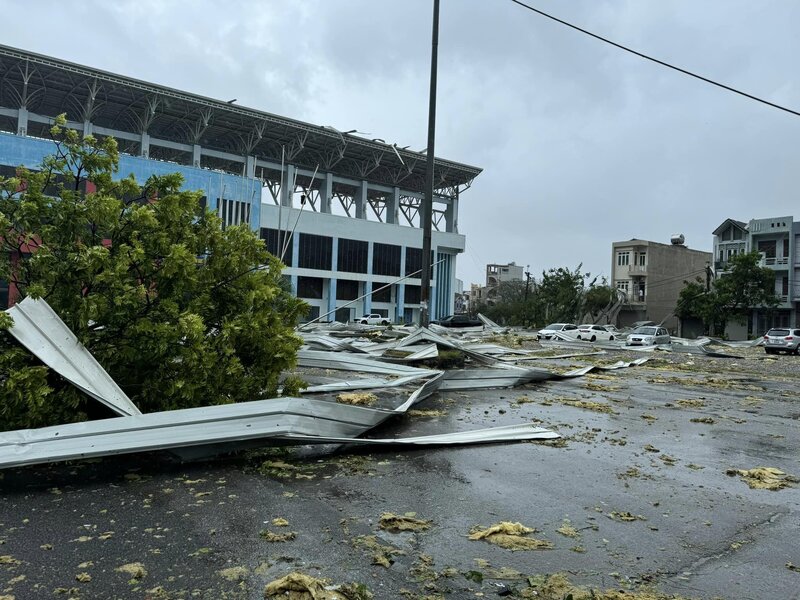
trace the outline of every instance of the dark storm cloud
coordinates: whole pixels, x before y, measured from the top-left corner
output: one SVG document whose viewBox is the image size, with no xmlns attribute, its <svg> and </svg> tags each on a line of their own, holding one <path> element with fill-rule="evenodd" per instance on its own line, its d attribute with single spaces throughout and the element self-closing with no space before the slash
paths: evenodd
<svg viewBox="0 0 800 600">
<path fill-rule="evenodd" d="M 459 259 L 459 274 L 466 282 L 481 281 L 485 262 L 517 261 L 537 272 L 549 267 L 583 265 L 593 273 L 609 272 L 611 241 L 638 237 L 666 242 L 672 233 L 684 232 L 691 248 L 710 249 L 712 230 L 727 217 L 742 219 L 794 213 L 800 174 L 797 141 L 800 137 L 800 119 L 728 93 L 644 61 L 537 16 L 505 0 L 442 0 L 436 154 L 485 168 L 463 199 L 459 225 L 467 240 L 467 253 Z M 36 22 L 36 28 L 4 29 L 3 42 L 172 86 L 343 129 L 356 129 L 418 150 L 425 147 L 431 12 L 430 0 L 321 0 L 301 2 L 135 2 L 0 2 L 1 13 L 18 22 Z M 537 7 L 642 51 L 782 104 L 800 108 L 800 87 L 795 64 L 800 42 L 794 28 L 800 17 L 800 3 L 676 0 L 659 2 L 531 0 Z"/>
</svg>

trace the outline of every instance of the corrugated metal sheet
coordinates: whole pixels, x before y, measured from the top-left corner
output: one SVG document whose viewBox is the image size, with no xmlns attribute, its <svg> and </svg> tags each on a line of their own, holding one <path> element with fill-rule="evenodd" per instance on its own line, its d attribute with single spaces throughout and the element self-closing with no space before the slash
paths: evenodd
<svg viewBox="0 0 800 600">
<path fill-rule="evenodd" d="M 141 414 L 139 410 L 102 367 L 78 340 L 72 332 L 44 300 L 35 300 L 29 297 L 5 311 L 14 319 L 14 325 L 8 332 L 45 364 L 91 397 L 105 404 L 120 415 L 136 415 Z"/>
</svg>

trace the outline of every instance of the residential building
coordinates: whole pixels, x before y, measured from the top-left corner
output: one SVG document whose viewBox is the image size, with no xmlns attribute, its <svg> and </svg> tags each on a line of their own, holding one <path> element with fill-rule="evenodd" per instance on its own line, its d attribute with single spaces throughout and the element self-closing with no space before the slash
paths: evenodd
<svg viewBox="0 0 800 600">
<path fill-rule="evenodd" d="M 728 260 L 737 254 L 758 251 L 761 255 L 761 265 L 775 271 L 775 293 L 781 300 L 776 310 L 766 310 L 753 307 L 746 324 L 729 323 L 725 333 L 732 339 L 744 339 L 762 334 L 772 327 L 800 327 L 800 222 L 795 222 L 792 215 L 759 219 L 752 219 L 746 223 L 732 219 L 727 219 L 713 231 L 714 261 L 714 277 L 723 277 L 728 269 Z"/>
<path fill-rule="evenodd" d="M 493 300 L 497 297 L 498 289 L 501 283 L 512 281 L 522 281 L 524 274 L 524 267 L 516 265 L 514 261 L 507 264 L 490 264 L 486 265 L 486 289 L 484 294 L 487 299 Z"/>
<path fill-rule="evenodd" d="M 692 249 L 684 245 L 684 239 L 682 235 L 672 237 L 672 243 L 668 244 L 637 239 L 612 243 L 612 284 L 626 296 L 617 317 L 617 326 L 629 326 L 635 322 L 647 320 L 662 324 L 674 333 L 678 334 L 679 322 L 674 313 L 680 292 L 684 286 L 684 282 L 698 277 L 705 278 L 710 271 L 711 253 Z"/>
<path fill-rule="evenodd" d="M 421 207 L 425 192 L 426 155 L 382 142 L 218 100 L 0 45 L 0 175 L 13 175 L 20 165 L 34 170 L 56 148 L 48 133 L 55 116 L 66 112 L 69 126 L 85 135 L 116 137 L 121 151 L 119 178 L 133 173 L 141 183 L 152 175 L 178 172 L 184 177 L 184 188 L 203 192 L 202 204 L 221 216 L 224 226 L 246 224 L 261 235 L 271 253 L 282 256 L 293 291 L 311 305 L 310 318 L 349 320 L 363 313 L 378 313 L 394 321 L 415 321 L 419 318 L 422 253 Z M 434 180 L 430 319 L 453 313 L 457 255 L 465 249 L 465 236 L 458 232 L 458 212 L 461 196 L 482 169 L 436 157 Z M 15 290 L 0 282 L 0 304 L 14 301 Z"/>
</svg>

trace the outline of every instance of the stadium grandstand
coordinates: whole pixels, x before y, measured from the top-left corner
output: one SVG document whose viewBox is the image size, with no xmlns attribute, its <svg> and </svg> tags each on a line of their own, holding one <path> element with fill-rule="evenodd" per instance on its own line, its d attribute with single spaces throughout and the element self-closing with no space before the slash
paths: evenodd
<svg viewBox="0 0 800 600">
<path fill-rule="evenodd" d="M 395 323 L 419 320 L 422 233 L 420 218 L 424 192 L 426 155 L 330 127 L 315 125 L 6 46 L 0 45 L 0 175 L 11 176 L 20 165 L 34 170 L 55 147 L 48 134 L 55 116 L 66 113 L 69 127 L 94 136 L 114 136 L 121 150 L 119 177 L 132 174 L 142 183 L 152 174 L 182 173 L 186 189 L 202 191 L 202 202 L 222 218 L 223 226 L 247 224 L 264 239 L 270 252 L 282 257 L 295 294 L 311 304 L 310 318 L 345 321 L 374 312 Z M 465 248 L 465 237 L 458 233 L 459 199 L 482 169 L 436 157 L 435 161 L 430 318 L 442 317 L 453 312 L 456 258 Z M 0 304 L 13 302 L 13 291 L 0 281 Z M 342 308 L 342 304 L 363 296 L 363 300 Z"/>
</svg>

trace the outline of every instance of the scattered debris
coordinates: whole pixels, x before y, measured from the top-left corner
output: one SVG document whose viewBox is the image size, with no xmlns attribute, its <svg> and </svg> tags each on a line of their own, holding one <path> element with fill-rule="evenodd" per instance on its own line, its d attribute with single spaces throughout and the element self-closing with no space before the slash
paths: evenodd
<svg viewBox="0 0 800 600">
<path fill-rule="evenodd" d="M 337 403 L 359 406 L 370 406 L 374 405 L 378 398 L 375 394 L 366 392 L 359 393 L 357 392 L 353 392 L 349 393 L 342 393 L 337 396 Z"/>
<path fill-rule="evenodd" d="M 290 541 L 296 538 L 296 532 L 291 531 L 284 533 L 275 533 L 268 530 L 264 528 L 259 534 L 264 541 L 274 543 Z"/>
<path fill-rule="evenodd" d="M 733 469 L 727 469 L 726 474 L 730 476 L 740 476 L 748 485 L 752 489 L 762 489 L 774 491 L 789 487 L 794 483 L 800 481 L 797 477 L 790 475 L 776 468 L 766 467 L 758 467 L 749 470 Z"/>
<path fill-rule="evenodd" d="M 692 418 L 691 417 L 690 422 L 695 423 L 710 424 L 714 424 L 715 420 L 713 418 L 709 417 L 698 417 L 696 418 Z"/>
<path fill-rule="evenodd" d="M 85 583 L 89 582 L 93 579 L 92 578 L 90 574 L 86 572 L 79 572 L 75 577 L 76 580 L 81 583 Z"/>
<path fill-rule="evenodd" d="M 521 591 L 520 597 L 525 599 L 548 600 L 688 600 L 686 597 L 664 594 L 647 587 L 637 590 L 624 589 L 602 590 L 577 586 L 570 582 L 564 574 L 558 573 L 553 575 L 532 577 L 527 578 L 530 587 Z"/>
<path fill-rule="evenodd" d="M 648 452 L 659 453 L 660 451 L 659 449 L 655 447 L 650 444 L 646 444 L 643 448 Z"/>
<path fill-rule="evenodd" d="M 786 566 L 786 568 L 792 571 L 800 573 L 800 566 L 795 565 L 791 562 L 787 562 L 785 566 Z"/>
<path fill-rule="evenodd" d="M 565 519 L 560 527 L 556 531 L 565 537 L 576 538 L 580 537 L 580 533 L 572 526 L 569 520 Z"/>
<path fill-rule="evenodd" d="M 566 405 L 602 413 L 613 414 L 617 414 L 609 404 L 598 402 L 585 400 L 581 400 L 569 398 L 553 398 L 553 400 L 565 405 Z"/>
<path fill-rule="evenodd" d="M 280 517 L 273 518 L 271 522 L 273 526 L 280 527 L 287 527 L 289 526 L 289 522 L 285 519 Z"/>
<path fill-rule="evenodd" d="M 408 416 L 417 417 L 428 417 L 433 418 L 446 416 L 448 411 L 436 409 L 412 409 L 407 412 Z"/>
<path fill-rule="evenodd" d="M 394 556 L 399 556 L 407 554 L 402 550 L 388 545 L 384 545 L 379 542 L 376 536 L 371 535 L 360 536 L 352 540 L 353 546 L 365 549 L 372 552 L 372 564 L 379 565 L 388 568 L 394 563 Z"/>
<path fill-rule="evenodd" d="M 405 531 L 423 531 L 429 529 L 432 524 L 432 520 L 424 520 L 415 518 L 417 513 L 406 513 L 403 515 L 396 515 L 388 512 L 381 515 L 379 523 L 380 528 L 395 533 Z"/>
<path fill-rule="evenodd" d="M 638 520 L 646 521 L 647 520 L 644 516 L 640 515 L 635 515 L 627 511 L 623 512 L 615 511 L 606 514 L 606 516 L 613 520 L 625 522 L 630 522 Z"/>
<path fill-rule="evenodd" d="M 535 529 L 527 527 L 518 522 L 514 523 L 505 521 L 486 528 L 476 526 L 471 529 L 469 535 L 469 540 L 484 540 L 490 543 L 513 551 L 520 550 L 537 550 L 553 548 L 553 543 L 548 541 L 525 536 L 536 531 Z"/>
<path fill-rule="evenodd" d="M 232 582 L 243 581 L 249 574 L 249 570 L 245 567 L 239 566 L 235 566 L 218 571 L 218 574 L 225 579 Z"/>
<path fill-rule="evenodd" d="M 265 587 L 264 598 L 280 598 L 286 600 L 371 600 L 374 596 L 364 585 L 358 583 L 333 586 L 323 579 L 319 579 L 297 572 L 292 572 L 277 580 L 271 582 Z"/>
<path fill-rule="evenodd" d="M 686 408 L 697 408 L 704 407 L 707 403 L 702 399 L 679 399 L 674 403 L 680 406 Z"/>
<path fill-rule="evenodd" d="M 121 565 L 114 570 L 126 574 L 133 579 L 141 579 L 147 576 L 147 571 L 142 563 L 137 562 Z"/>
</svg>

